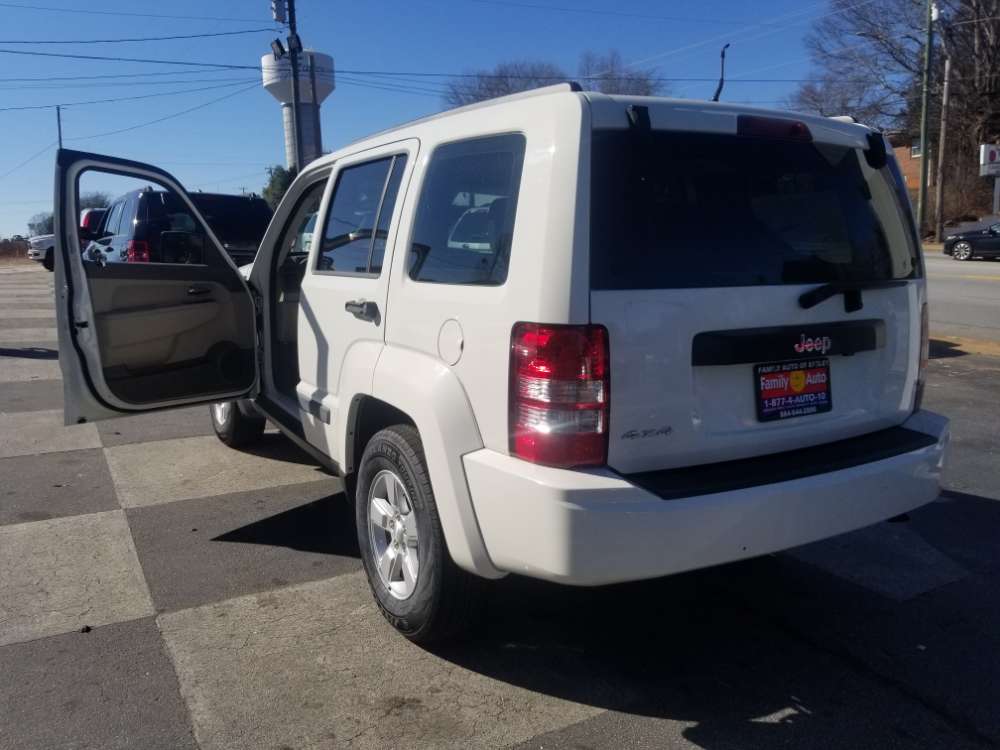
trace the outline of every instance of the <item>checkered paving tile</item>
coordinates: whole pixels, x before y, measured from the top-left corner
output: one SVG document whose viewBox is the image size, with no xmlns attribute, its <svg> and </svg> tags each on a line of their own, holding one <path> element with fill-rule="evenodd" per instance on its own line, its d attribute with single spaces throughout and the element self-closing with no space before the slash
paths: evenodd
<svg viewBox="0 0 1000 750">
<path fill-rule="evenodd" d="M 740 568 L 749 582 L 735 583 L 730 569 L 607 591 L 584 591 L 513 579 L 498 584 L 478 638 L 432 651 L 416 648 L 394 633 L 377 613 L 361 571 L 352 514 L 340 484 L 273 430 L 251 451 L 231 451 L 214 438 L 205 406 L 86 425 L 63 425 L 50 276 L 34 266 L 0 269 L 0 363 L 0 748 L 203 748 L 365 748 L 856 747 L 973 747 L 964 734 L 891 686 L 801 642 L 788 646 L 787 635 L 725 593 L 771 583 L 775 567 Z M 784 558 L 811 585 L 829 575 L 870 592 L 875 601 L 906 601 L 967 583 L 971 563 L 956 563 L 901 532 L 873 531 L 848 541 L 869 564 L 849 570 L 822 545 L 800 551 L 803 563 Z M 876 548 L 887 545 L 896 564 L 914 569 L 900 588 Z"/>
</svg>

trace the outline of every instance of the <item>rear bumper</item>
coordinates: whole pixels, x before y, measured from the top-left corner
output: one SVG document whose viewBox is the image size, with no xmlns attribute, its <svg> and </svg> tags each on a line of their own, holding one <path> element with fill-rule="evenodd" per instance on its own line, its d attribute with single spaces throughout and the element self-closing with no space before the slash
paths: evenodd
<svg viewBox="0 0 1000 750">
<path fill-rule="evenodd" d="M 940 476 L 949 435 L 947 418 L 920 410 L 902 426 L 934 438 L 919 449 L 833 471 L 729 491 L 665 500 L 608 470 L 572 471 L 539 466 L 485 449 L 464 456 L 464 465 L 477 518 L 491 561 L 498 569 L 568 584 L 596 585 L 655 577 L 706 567 L 778 551 L 867 526 L 931 502 L 939 495 Z"/>
</svg>

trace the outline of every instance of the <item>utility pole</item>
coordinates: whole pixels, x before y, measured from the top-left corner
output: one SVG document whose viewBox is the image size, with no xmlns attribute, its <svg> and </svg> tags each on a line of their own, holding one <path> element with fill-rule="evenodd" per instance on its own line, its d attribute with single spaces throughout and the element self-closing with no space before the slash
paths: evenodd
<svg viewBox="0 0 1000 750">
<path fill-rule="evenodd" d="M 945 171 L 945 155 L 950 86 L 951 58 L 944 35 L 941 36 L 944 43 L 945 59 L 943 77 L 943 87 L 941 108 L 939 142 L 938 146 L 935 203 L 935 240 L 941 243 L 944 233 L 944 193 Z"/>
<path fill-rule="evenodd" d="M 313 113 L 313 121 L 312 126 L 316 157 L 322 156 L 321 127 L 317 94 L 317 88 L 315 72 L 315 54 L 309 55 L 309 69 L 311 93 L 311 103 L 316 106 L 312 107 Z"/>
<path fill-rule="evenodd" d="M 932 0 L 926 0 L 926 34 L 924 52 L 924 59 L 921 104 L 920 135 L 921 156 L 920 177 L 918 196 L 917 225 L 922 238 L 924 229 L 926 206 L 926 196 L 929 168 L 929 155 L 928 140 L 930 79 L 932 70 L 934 5 Z"/>
<path fill-rule="evenodd" d="M 301 48 L 301 43 L 297 34 L 295 0 L 287 0 L 287 8 L 289 32 L 288 47 L 292 76 L 292 110 L 294 137 L 295 162 L 293 166 L 297 174 L 302 169 L 301 123 L 300 119 L 299 59 L 298 55 Z"/>
<path fill-rule="evenodd" d="M 56 105 L 57 124 L 58 142 L 58 148 L 62 149 L 63 145 L 62 140 L 61 113 L 61 109 L 60 105 Z"/>
</svg>

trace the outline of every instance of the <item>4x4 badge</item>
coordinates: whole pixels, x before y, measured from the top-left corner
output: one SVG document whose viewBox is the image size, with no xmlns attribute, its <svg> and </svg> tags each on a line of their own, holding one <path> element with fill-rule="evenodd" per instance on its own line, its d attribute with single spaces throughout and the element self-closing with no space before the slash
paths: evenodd
<svg viewBox="0 0 1000 750">
<path fill-rule="evenodd" d="M 666 436 L 672 433 L 672 426 L 664 426 L 657 428 L 651 428 L 640 430 L 631 429 L 625 432 L 621 435 L 621 439 L 631 440 L 659 436 Z"/>
</svg>

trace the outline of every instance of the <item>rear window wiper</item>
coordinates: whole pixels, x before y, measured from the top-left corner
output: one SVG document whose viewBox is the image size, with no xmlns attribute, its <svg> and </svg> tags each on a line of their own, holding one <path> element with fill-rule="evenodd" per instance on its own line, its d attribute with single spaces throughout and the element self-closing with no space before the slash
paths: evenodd
<svg viewBox="0 0 1000 750">
<path fill-rule="evenodd" d="M 865 290 L 893 288 L 907 285 L 907 279 L 893 279 L 891 280 L 867 281 L 839 281 L 827 283 L 812 289 L 800 295 L 799 300 L 800 308 L 809 309 L 838 294 L 843 294 L 845 312 L 854 312 L 863 308 L 861 292 Z"/>
</svg>

